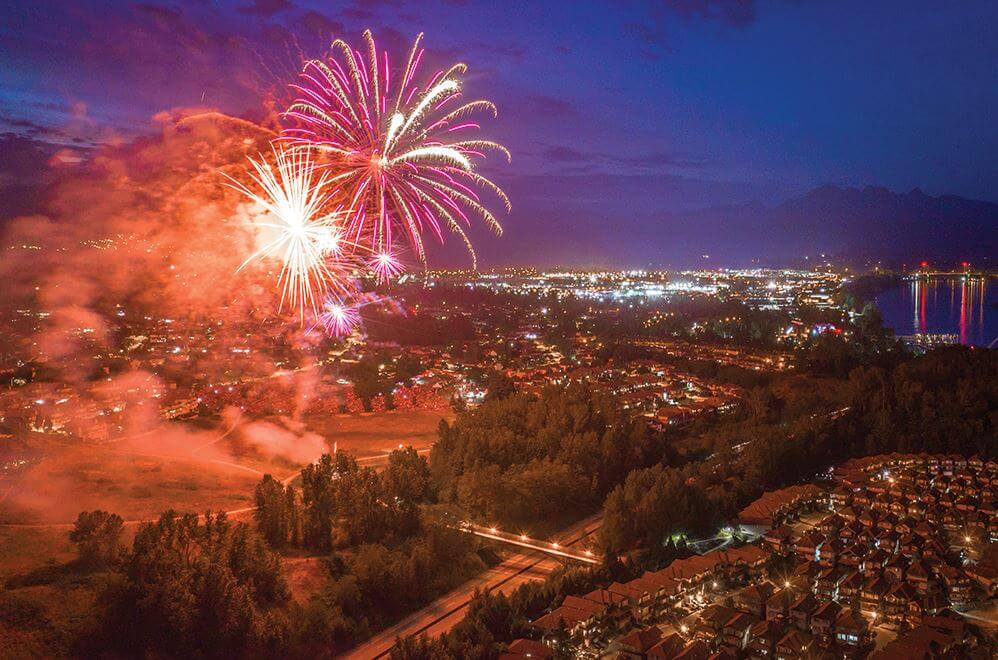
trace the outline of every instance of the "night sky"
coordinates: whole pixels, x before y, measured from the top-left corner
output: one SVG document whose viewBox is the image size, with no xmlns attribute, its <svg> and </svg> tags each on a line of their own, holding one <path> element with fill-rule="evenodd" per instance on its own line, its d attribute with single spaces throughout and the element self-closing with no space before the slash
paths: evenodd
<svg viewBox="0 0 998 660">
<path fill-rule="evenodd" d="M 529 262 L 574 265 L 663 265 L 693 262 L 709 246 L 709 236 L 684 234 L 690 213 L 735 205 L 773 207 L 820 186 L 879 186 L 904 194 L 916 188 L 931 196 L 947 194 L 998 202 L 998 4 L 992 1 L 662 0 L 655 2 L 335 1 L 281 0 L 90 2 L 0 2 L 0 187 L 6 214 L 30 210 L 28 188 L 58 148 L 61 158 L 85 157 L 95 146 L 158 131 L 153 116 L 170 108 L 204 106 L 251 118 L 261 117 L 264 96 L 293 78 L 299 51 L 318 56 L 332 35 L 356 42 L 366 26 L 400 58 L 414 34 L 426 32 L 424 44 L 438 63 L 468 62 L 467 91 L 496 101 L 501 115 L 484 132 L 508 145 L 514 164 L 489 163 L 487 172 L 510 192 L 514 206 L 504 239 L 477 234 L 484 265 Z M 736 261 L 753 257 L 727 245 L 718 252 Z"/>
</svg>

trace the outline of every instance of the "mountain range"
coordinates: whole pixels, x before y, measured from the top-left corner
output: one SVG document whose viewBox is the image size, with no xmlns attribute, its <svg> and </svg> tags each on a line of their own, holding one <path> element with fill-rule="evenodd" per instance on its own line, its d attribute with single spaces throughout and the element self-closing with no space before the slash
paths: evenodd
<svg viewBox="0 0 998 660">
<path fill-rule="evenodd" d="M 692 248 L 735 259 L 750 256 L 765 261 L 784 260 L 822 253 L 850 259 L 872 259 L 911 263 L 918 260 L 992 262 L 998 254 L 998 204 L 948 195 L 930 197 L 917 188 L 907 193 L 896 193 L 882 187 L 848 188 L 826 185 L 775 206 L 752 203 L 702 209 L 673 216 L 671 229 L 675 237 Z"/>
</svg>

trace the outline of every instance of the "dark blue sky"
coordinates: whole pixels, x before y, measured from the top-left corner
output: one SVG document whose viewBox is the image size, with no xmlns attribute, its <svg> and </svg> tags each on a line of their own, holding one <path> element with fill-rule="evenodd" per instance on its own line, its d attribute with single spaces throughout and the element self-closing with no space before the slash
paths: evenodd
<svg viewBox="0 0 998 660">
<path fill-rule="evenodd" d="M 0 170 L 0 186 L 17 180 L 16 164 L 31 160 L 35 141 L 84 146 L 152 130 L 151 116 L 164 109 L 205 104 L 236 114 L 259 115 L 262 92 L 294 71 L 293 39 L 312 55 L 332 35 L 356 41 L 365 26 L 398 50 L 418 31 L 426 32 L 425 45 L 441 59 L 461 59 L 470 65 L 467 87 L 499 104 L 500 118 L 485 128 L 513 151 L 513 167 L 490 165 L 490 173 L 511 192 L 515 209 L 502 242 L 482 237 L 483 252 L 501 262 L 543 260 L 588 263 L 628 260 L 668 262 L 672 213 L 754 201 L 772 205 L 826 183 L 847 186 L 873 185 L 998 201 L 998 3 L 992 1 L 684 0 L 581 2 L 529 1 L 349 1 L 274 0 L 106 2 L 59 2 L 5 2 L 0 31 L 0 154 L 9 166 Z"/>
</svg>

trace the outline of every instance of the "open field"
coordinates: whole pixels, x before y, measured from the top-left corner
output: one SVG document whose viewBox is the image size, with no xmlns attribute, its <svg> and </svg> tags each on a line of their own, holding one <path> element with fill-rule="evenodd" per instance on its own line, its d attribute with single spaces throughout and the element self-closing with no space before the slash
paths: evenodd
<svg viewBox="0 0 998 660">
<path fill-rule="evenodd" d="M 348 451 L 360 457 L 384 453 L 397 448 L 400 444 L 413 446 L 416 450 L 428 448 L 437 440 L 437 428 L 441 419 L 454 420 L 453 412 L 419 411 L 393 411 L 382 413 L 368 413 L 327 416 L 306 416 L 305 423 L 311 431 L 323 436 L 331 446 L 335 441 L 340 451 Z"/>
<path fill-rule="evenodd" d="M 363 458 L 379 456 L 403 444 L 426 450 L 433 444 L 441 414 L 422 411 L 353 415 L 313 416 L 298 424 L 283 420 L 225 420 L 208 429 L 202 424 L 171 423 L 151 432 L 137 433 L 103 445 L 78 445 L 59 440 L 38 439 L 32 448 L 42 457 L 0 479 L 0 577 L 37 568 L 50 560 L 66 561 L 73 551 L 65 536 L 80 510 L 102 509 L 120 514 L 133 528 L 139 522 L 153 519 L 167 509 L 202 512 L 208 509 L 243 513 L 251 507 L 254 487 L 264 472 L 281 479 L 292 479 L 303 465 L 335 446 Z"/>
</svg>

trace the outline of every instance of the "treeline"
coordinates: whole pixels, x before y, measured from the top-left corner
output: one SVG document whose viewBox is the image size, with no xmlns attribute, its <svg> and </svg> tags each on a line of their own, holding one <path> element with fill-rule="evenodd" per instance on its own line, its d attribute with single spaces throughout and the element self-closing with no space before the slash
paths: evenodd
<svg viewBox="0 0 998 660">
<path fill-rule="evenodd" d="M 795 361 L 798 368 L 807 373 L 846 378 L 853 369 L 863 366 L 891 369 L 912 357 L 894 335 L 893 331 L 884 327 L 880 311 L 869 303 L 847 326 L 847 335 L 826 332 L 808 338 L 795 353 Z"/>
<path fill-rule="evenodd" d="M 359 466 L 354 458 L 344 454 L 325 455 L 301 471 L 300 486 L 285 485 L 267 475 L 259 482 L 255 494 L 257 507 L 254 513 L 261 534 L 275 547 L 296 547 L 323 554 L 337 550 L 325 564 L 330 580 L 306 605 L 298 625 L 302 627 L 299 646 L 316 655 L 328 654 L 331 649 L 345 649 L 484 568 L 472 536 L 424 520 L 420 507 L 434 498 L 427 461 L 410 447 L 390 452 L 387 466 L 380 473 L 372 468 Z"/>
<path fill-rule="evenodd" d="M 208 657 L 263 656 L 285 647 L 293 630 L 285 608 L 290 595 L 281 570 L 280 559 L 247 523 L 231 523 L 223 513 L 198 515 L 167 511 L 155 522 L 141 526 L 129 551 L 116 552 L 121 530 L 120 518 L 103 512 L 85 512 L 80 515 L 71 538 L 80 545 L 81 558 L 90 563 L 103 562 L 112 575 L 100 599 L 93 629 L 84 634 L 75 653 L 83 656 L 160 657 Z"/>
<path fill-rule="evenodd" d="M 847 307 L 856 310 L 861 310 L 868 304 L 874 302 L 875 298 L 882 293 L 901 284 L 904 280 L 900 273 L 884 271 L 886 272 L 867 273 L 842 284 L 837 296 L 838 300 Z"/>
<path fill-rule="evenodd" d="M 428 463 L 411 448 L 392 451 L 382 472 L 360 465 L 345 454 L 325 455 L 301 471 L 300 485 L 285 484 L 266 474 L 255 488 L 255 526 L 229 522 L 224 513 L 203 515 L 164 513 L 157 522 L 141 526 L 129 551 L 120 546 L 123 522 L 119 516 L 101 511 L 81 513 L 69 537 L 79 548 L 79 564 L 89 570 L 109 573 L 95 612 L 95 623 L 77 643 L 79 654 L 111 653 L 126 656 L 187 657 L 326 657 L 342 651 L 484 569 L 476 538 L 427 519 L 420 507 L 433 497 Z M 307 550 L 320 573 L 321 587 L 304 604 L 291 600 L 278 549 Z"/>
<path fill-rule="evenodd" d="M 268 475 L 264 476 L 255 491 L 256 510 L 254 514 L 261 532 L 274 547 L 294 546 L 316 551 L 323 551 L 366 543 L 398 540 L 411 535 L 419 529 L 419 505 L 430 497 L 429 469 L 425 460 L 410 447 L 393 451 L 389 454 L 387 467 L 380 474 L 372 468 L 359 466 L 353 457 L 341 452 L 333 456 L 325 453 L 316 463 L 306 466 L 301 473 L 301 486 L 285 485 Z"/>
<path fill-rule="evenodd" d="M 794 405 L 773 404 L 774 390 L 755 391 L 753 398 L 759 403 L 749 419 L 722 421 L 709 433 L 724 437 L 728 446 L 717 448 L 711 457 L 679 468 L 656 466 L 632 472 L 606 499 L 600 541 L 606 552 L 617 553 L 639 548 L 653 549 L 669 536 L 680 533 L 705 534 L 736 515 L 739 510 L 767 490 L 811 478 L 852 456 L 897 452 L 955 453 L 990 458 L 996 456 L 998 416 L 998 352 L 964 347 L 947 347 L 907 360 L 893 368 L 869 367 L 857 368 L 828 401 L 810 413 Z M 786 410 L 796 411 L 788 418 Z"/>
<path fill-rule="evenodd" d="M 330 579 L 303 607 L 298 617 L 292 655 L 307 657 L 327 657 L 345 650 L 460 584 L 486 567 L 476 553 L 474 537 L 444 526 L 427 524 L 416 533 L 394 545 L 365 544 L 333 556 L 328 563 Z"/>
<path fill-rule="evenodd" d="M 565 388 L 546 388 L 538 398 L 523 393 L 489 400 L 478 408 L 460 416 L 453 425 L 441 422 L 438 440 L 430 454 L 430 470 L 441 501 L 455 503 L 478 518 L 505 525 L 531 525 L 540 520 L 550 522 L 574 520 L 597 507 L 607 493 L 633 469 L 663 460 L 663 449 L 643 423 L 635 422 L 611 399 L 583 385 L 571 385 Z"/>
<path fill-rule="evenodd" d="M 850 425 L 847 432 L 853 440 L 853 453 L 918 452 L 976 454 L 989 458 L 998 455 L 996 432 L 998 428 L 998 351 L 962 346 L 939 347 L 920 358 L 909 359 L 893 368 L 865 367 L 852 372 L 849 379 L 850 404 L 855 412 L 849 419 Z"/>
</svg>

